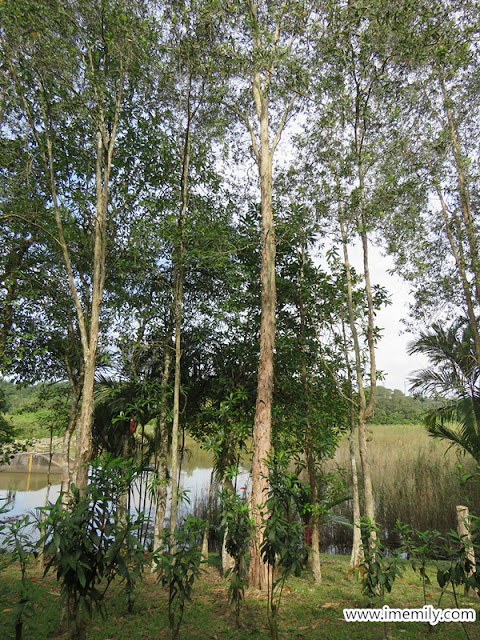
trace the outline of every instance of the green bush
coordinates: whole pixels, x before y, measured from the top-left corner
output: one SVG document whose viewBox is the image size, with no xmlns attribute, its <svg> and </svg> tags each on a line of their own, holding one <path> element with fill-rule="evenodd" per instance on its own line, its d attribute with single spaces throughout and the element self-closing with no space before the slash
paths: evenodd
<svg viewBox="0 0 480 640">
<path fill-rule="evenodd" d="M 163 553 L 157 551 L 153 559 L 160 573 L 160 579 L 163 586 L 168 587 L 169 592 L 168 603 L 168 613 L 171 638 L 173 640 L 177 637 L 183 618 L 185 604 L 191 601 L 191 595 L 195 579 L 199 577 L 201 570 L 200 565 L 203 560 L 202 552 L 199 547 L 203 534 L 205 522 L 192 516 L 188 516 L 181 525 L 175 528 L 174 541 L 171 540 L 169 534 L 165 532 L 164 544 L 166 549 L 170 546 L 169 550 Z"/>
<path fill-rule="evenodd" d="M 270 486 L 269 495 L 266 503 L 263 540 L 260 549 L 263 562 L 267 564 L 269 568 L 268 574 L 269 578 L 267 605 L 267 612 L 272 640 L 278 640 L 278 615 L 284 586 L 287 579 L 290 575 L 300 576 L 303 564 L 306 558 L 307 552 L 304 542 L 304 525 L 300 520 L 298 505 L 302 503 L 303 488 L 296 473 L 291 473 L 287 471 L 289 460 L 287 452 L 278 453 L 269 463 L 269 482 Z"/>
<path fill-rule="evenodd" d="M 46 517 L 42 524 L 44 551 L 47 562 L 45 574 L 54 568 L 65 600 L 69 637 L 76 640 L 84 640 L 95 606 L 105 615 L 104 596 L 113 579 L 118 576 L 124 584 L 130 610 L 132 606 L 136 582 L 143 569 L 145 561 L 144 550 L 135 535 L 142 523 L 143 515 L 133 519 L 120 504 L 120 497 L 125 493 L 138 470 L 133 468 L 131 462 L 106 456 L 93 462 L 87 487 L 83 493 L 72 484 L 72 494 L 66 509 L 62 504 L 63 496 L 59 497 L 56 503 L 43 509 Z"/>
<path fill-rule="evenodd" d="M 230 578 L 228 594 L 229 600 L 234 607 L 236 624 L 239 626 L 240 603 L 244 598 L 244 590 L 247 582 L 246 569 L 246 558 L 252 527 L 252 523 L 249 513 L 248 502 L 240 496 L 231 488 L 225 488 L 221 493 L 221 500 L 223 506 L 221 528 L 226 532 L 225 541 L 226 550 L 234 560 L 234 565 L 225 575 Z M 234 468 L 227 471 L 227 477 L 232 477 L 238 470 Z"/>
</svg>

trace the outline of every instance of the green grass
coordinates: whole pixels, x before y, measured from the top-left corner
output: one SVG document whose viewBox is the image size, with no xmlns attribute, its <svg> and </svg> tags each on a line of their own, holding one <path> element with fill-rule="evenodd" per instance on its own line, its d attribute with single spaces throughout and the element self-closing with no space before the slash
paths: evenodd
<svg viewBox="0 0 480 640">
<path fill-rule="evenodd" d="M 26 412 L 6 415 L 7 420 L 12 423 L 17 433 L 18 439 L 23 440 L 37 438 L 45 438 L 50 436 L 50 431 L 48 426 L 49 418 L 51 411 L 47 409 L 41 409 L 34 412 Z"/>
<path fill-rule="evenodd" d="M 343 608 L 366 607 L 366 602 L 356 579 L 348 576 L 348 558 L 341 556 L 322 556 L 323 584 L 315 586 L 309 572 L 305 571 L 303 577 L 288 580 L 280 611 L 280 636 L 285 639 L 298 638 L 338 640 L 367 640 L 384 638 L 384 623 L 346 623 L 343 617 Z M 250 640 L 269 637 L 266 615 L 266 594 L 247 590 L 241 616 L 241 628 L 236 629 L 227 598 L 227 582 L 220 577 L 216 566 L 211 566 L 194 587 L 193 602 L 187 605 L 180 639 L 215 639 Z M 98 640 L 124 640 L 168 638 L 167 593 L 147 573 L 138 589 L 136 603 L 132 614 L 127 613 L 126 605 L 118 585 L 114 585 L 107 597 L 108 616 L 105 620 L 95 613 L 89 637 Z M 42 578 L 42 569 L 36 564 L 29 569 L 30 583 L 36 603 L 34 616 L 26 620 L 24 640 L 33 640 L 65 637 L 58 629 L 62 610 L 58 587 L 53 577 Z M 441 624 L 436 626 L 431 634 L 424 623 L 391 623 L 390 638 L 408 640 L 420 639 L 457 640 L 465 636 L 460 624 Z M 1 578 L 1 589 L 4 595 L 0 609 L 0 639 L 7 640 L 14 639 L 14 608 L 19 572 L 10 567 Z M 421 608 L 424 604 L 419 576 L 408 570 L 402 579 L 395 583 L 392 593 L 386 596 L 386 603 L 391 607 Z M 480 600 L 461 596 L 458 606 L 475 608 L 479 616 Z M 436 606 L 440 590 L 434 585 L 428 587 L 428 603 Z M 480 639 L 480 623 L 467 625 L 471 640 Z M 447 593 L 442 600 L 442 608 L 455 607 L 453 596 Z"/>
</svg>

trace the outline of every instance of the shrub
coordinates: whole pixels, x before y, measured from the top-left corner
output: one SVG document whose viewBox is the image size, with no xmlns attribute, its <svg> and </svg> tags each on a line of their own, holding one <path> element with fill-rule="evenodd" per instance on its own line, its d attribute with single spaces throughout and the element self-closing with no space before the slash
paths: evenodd
<svg viewBox="0 0 480 640">
<path fill-rule="evenodd" d="M 189 515 L 181 525 L 175 528 L 175 541 L 167 552 L 157 552 L 153 558 L 160 573 L 160 579 L 163 586 L 168 587 L 169 592 L 168 603 L 168 616 L 172 640 L 177 637 L 183 618 L 185 604 L 190 601 L 194 582 L 201 572 L 200 565 L 203 559 L 201 550 L 197 548 L 202 538 L 205 522 Z M 164 537 L 165 548 L 171 542 L 169 534 L 165 532 Z"/>
<path fill-rule="evenodd" d="M 63 495 L 59 496 L 57 502 L 44 508 L 46 518 L 42 525 L 44 550 L 47 563 L 44 574 L 54 568 L 65 600 L 69 637 L 78 640 L 84 640 L 95 606 L 105 615 L 104 596 L 113 579 L 118 576 L 124 581 L 129 608 L 132 608 L 136 580 L 143 570 L 144 550 L 135 534 L 142 522 L 142 515 L 134 520 L 120 505 L 120 496 L 127 491 L 130 483 L 138 470 L 132 468 L 131 462 L 107 457 L 93 461 L 89 482 L 83 493 L 72 484 L 72 495 L 65 510 L 62 504 Z"/>
</svg>

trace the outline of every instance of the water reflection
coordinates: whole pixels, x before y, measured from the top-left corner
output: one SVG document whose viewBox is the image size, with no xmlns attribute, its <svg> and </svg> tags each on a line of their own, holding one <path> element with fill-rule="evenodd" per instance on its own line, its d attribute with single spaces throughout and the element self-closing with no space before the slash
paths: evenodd
<svg viewBox="0 0 480 640">
<path fill-rule="evenodd" d="M 34 473 L 20 472 L 0 471 L 0 507 L 7 498 L 9 502 L 7 513 L 0 515 L 0 521 L 19 517 L 26 513 L 31 513 L 40 507 L 44 507 L 47 493 L 48 477 L 47 473 Z M 179 512 L 183 515 L 192 512 L 194 505 L 207 498 L 210 483 L 212 467 L 212 460 L 211 455 L 192 440 L 187 439 L 189 454 L 183 457 L 180 481 L 180 490 L 186 494 L 187 498 L 180 507 Z M 134 485 L 130 507 L 132 513 L 143 509 L 146 514 L 153 513 L 154 509 L 148 494 L 145 490 L 145 483 L 151 486 L 151 480 L 145 472 L 142 481 Z M 60 492 L 60 485 L 61 477 L 57 474 L 50 474 L 51 485 L 48 498 L 49 503 L 54 503 L 57 499 Z M 238 487 L 247 487 L 249 480 L 249 472 L 246 467 L 241 467 L 241 472 L 238 478 Z"/>
<path fill-rule="evenodd" d="M 20 472 L 0 471 L 0 496 L 9 491 L 19 491 L 24 492 L 28 490 L 34 492 L 46 488 L 48 484 L 48 473 L 30 473 L 30 479 L 28 479 L 29 474 L 25 472 Z M 61 476 L 58 474 L 50 474 L 51 485 L 60 484 Z"/>
</svg>

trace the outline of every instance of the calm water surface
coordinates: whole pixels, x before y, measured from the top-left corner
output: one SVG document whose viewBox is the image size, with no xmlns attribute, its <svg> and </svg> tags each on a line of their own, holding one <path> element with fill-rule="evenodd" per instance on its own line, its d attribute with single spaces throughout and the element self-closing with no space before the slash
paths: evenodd
<svg viewBox="0 0 480 640">
<path fill-rule="evenodd" d="M 0 520 L 17 518 L 26 513 L 34 513 L 37 508 L 45 506 L 46 502 L 48 483 L 48 477 L 46 473 L 15 473 L 7 471 L 0 471 L 0 506 L 8 502 L 7 512 L 0 515 Z M 179 509 L 180 513 L 184 514 L 192 511 L 195 503 L 201 500 L 207 500 L 212 468 L 212 460 L 208 452 L 202 450 L 198 444 L 192 441 L 188 443 L 188 454 L 183 456 L 180 486 L 185 493 L 188 499 L 181 504 Z M 147 514 L 150 509 L 150 500 L 144 495 L 145 489 L 138 486 L 133 489 L 133 503 L 131 507 L 132 511 L 144 509 Z M 51 484 L 48 494 L 48 502 L 52 503 L 57 500 L 60 490 L 60 475 L 51 474 L 50 479 Z M 238 479 L 238 487 L 248 487 L 249 479 L 249 471 L 243 466 Z"/>
</svg>

